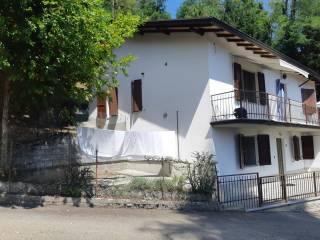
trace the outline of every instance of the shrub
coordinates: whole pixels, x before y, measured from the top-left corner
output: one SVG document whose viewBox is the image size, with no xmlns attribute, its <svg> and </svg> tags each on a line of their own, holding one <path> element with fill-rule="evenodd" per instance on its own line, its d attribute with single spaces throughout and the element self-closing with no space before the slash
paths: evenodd
<svg viewBox="0 0 320 240">
<path fill-rule="evenodd" d="M 61 189 L 61 194 L 62 196 L 73 197 L 80 197 L 83 195 L 87 197 L 92 197 L 93 195 L 93 188 L 92 184 L 93 174 L 92 170 L 89 169 L 91 168 L 84 168 L 80 169 L 79 167 L 71 167 L 66 169 L 64 176 L 64 178 L 61 184 L 62 188 Z"/>
<path fill-rule="evenodd" d="M 197 193 L 208 195 L 212 195 L 215 191 L 216 179 L 216 168 L 215 163 L 213 160 L 213 155 L 208 153 L 204 153 L 194 152 L 193 156 L 195 160 L 192 164 L 189 165 L 188 174 L 187 178 L 191 186 L 191 188 L 192 192 Z"/>
</svg>

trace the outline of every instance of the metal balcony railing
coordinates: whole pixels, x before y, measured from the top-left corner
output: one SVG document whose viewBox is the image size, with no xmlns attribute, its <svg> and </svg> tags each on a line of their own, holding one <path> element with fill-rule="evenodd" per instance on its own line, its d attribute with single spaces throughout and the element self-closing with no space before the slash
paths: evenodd
<svg viewBox="0 0 320 240">
<path fill-rule="evenodd" d="M 301 102 L 295 101 L 288 98 L 280 97 L 268 93 L 253 91 L 235 90 L 233 91 L 212 95 L 211 99 L 213 115 L 212 121 L 214 122 L 237 119 L 244 119 L 267 120 L 299 124 L 310 125 L 319 125 L 319 111 L 317 107 L 304 104 Z"/>
</svg>

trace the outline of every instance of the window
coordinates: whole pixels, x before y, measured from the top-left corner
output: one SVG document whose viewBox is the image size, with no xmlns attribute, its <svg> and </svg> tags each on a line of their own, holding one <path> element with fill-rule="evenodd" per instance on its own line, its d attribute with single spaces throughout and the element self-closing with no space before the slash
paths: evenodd
<svg viewBox="0 0 320 240">
<path fill-rule="evenodd" d="M 303 159 L 314 159 L 314 151 L 313 136 L 301 136 L 302 152 Z"/>
<path fill-rule="evenodd" d="M 293 154 L 294 160 L 298 161 L 299 160 L 301 159 L 300 152 L 300 144 L 299 137 L 295 136 L 292 137 L 293 149 Z"/>
<path fill-rule="evenodd" d="M 257 80 L 256 77 L 256 73 L 244 70 L 243 70 L 241 65 L 237 63 L 234 63 L 234 80 L 235 98 L 237 101 L 242 100 L 246 100 L 249 102 L 255 103 L 259 102 L 262 105 L 266 105 L 268 100 L 267 97 L 265 83 L 265 78 L 264 73 L 260 72 L 257 73 Z M 259 94 L 257 94 L 257 91 L 259 91 Z"/>
<path fill-rule="evenodd" d="M 138 112 L 142 111 L 142 82 L 140 78 L 139 80 L 135 80 L 133 81 L 131 86 L 132 90 L 132 112 Z"/>
<path fill-rule="evenodd" d="M 238 136 L 239 140 L 239 152 L 240 168 L 242 168 L 246 166 L 253 166 L 258 165 L 258 162 L 260 166 L 266 165 L 271 165 L 270 143 L 269 136 L 269 135 L 246 136 L 240 135 Z"/>
</svg>

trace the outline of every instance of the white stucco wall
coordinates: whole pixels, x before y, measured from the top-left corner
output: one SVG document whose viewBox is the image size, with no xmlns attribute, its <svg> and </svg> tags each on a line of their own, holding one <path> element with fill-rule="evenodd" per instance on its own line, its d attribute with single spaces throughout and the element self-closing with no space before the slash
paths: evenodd
<svg viewBox="0 0 320 240">
<path fill-rule="evenodd" d="M 177 130 L 177 110 L 179 117 L 179 128 L 180 158 L 189 160 L 193 151 L 212 151 L 212 141 L 210 121 L 211 119 L 211 112 L 210 93 L 208 81 L 208 42 L 203 38 L 195 34 L 179 34 L 174 37 L 161 34 L 138 36 L 126 43 L 122 48 L 117 51 L 118 57 L 132 53 L 137 59 L 132 63 L 128 70 L 129 77 L 120 76 L 119 97 L 119 115 L 128 119 L 127 124 L 127 129 L 138 131 L 167 130 Z M 131 114 L 131 81 L 137 79 L 142 79 L 143 112 Z"/>
</svg>

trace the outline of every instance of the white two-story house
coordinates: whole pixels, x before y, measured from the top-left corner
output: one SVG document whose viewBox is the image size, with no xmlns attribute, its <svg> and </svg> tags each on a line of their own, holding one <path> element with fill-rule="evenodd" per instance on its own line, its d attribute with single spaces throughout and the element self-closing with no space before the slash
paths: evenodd
<svg viewBox="0 0 320 240">
<path fill-rule="evenodd" d="M 110 147 L 122 149 L 122 153 L 110 151 L 109 157 L 123 154 L 123 149 L 133 148 L 126 155 L 152 155 L 150 149 L 160 149 L 164 155 L 185 160 L 190 159 L 194 151 L 213 152 L 217 165 L 219 174 L 232 174 L 257 172 L 261 175 L 272 175 L 286 172 L 306 171 L 320 168 L 320 128 L 318 111 L 316 104 L 315 82 L 320 80 L 320 75 L 316 72 L 230 26 L 214 18 L 159 21 L 145 23 L 136 35 L 115 52 L 119 57 L 131 54 L 137 57 L 128 69 L 128 76 L 119 76 L 120 86 L 112 91 L 112 98 L 91 103 L 88 127 L 96 128 L 96 124 L 112 137 L 99 137 L 100 142 L 106 141 L 99 151 Z M 126 134 L 131 135 L 130 139 L 124 140 Z M 134 142 L 131 133 L 135 133 Z M 162 154 L 155 150 L 157 156 Z"/>
</svg>

